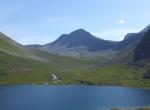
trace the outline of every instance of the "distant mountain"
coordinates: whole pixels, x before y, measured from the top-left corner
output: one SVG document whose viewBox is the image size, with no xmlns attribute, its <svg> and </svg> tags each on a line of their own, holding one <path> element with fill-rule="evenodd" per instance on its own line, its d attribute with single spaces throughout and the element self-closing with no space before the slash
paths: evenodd
<svg viewBox="0 0 150 110">
<path fill-rule="evenodd" d="M 74 49 L 78 49 L 82 48 L 87 49 L 87 50 L 92 52 L 102 50 L 113 49 L 115 47 L 116 43 L 116 42 L 109 41 L 98 38 L 94 36 L 88 32 L 82 29 L 77 29 L 79 30 L 74 31 L 69 34 L 64 34 L 61 36 L 55 41 L 51 43 L 44 45 L 44 48 L 48 48 L 46 49 L 52 48 L 57 46 L 64 47 L 71 49 L 71 48 Z"/>
<path fill-rule="evenodd" d="M 150 27 L 144 35 L 142 39 L 138 45 L 137 46 L 135 50 L 135 60 L 139 60 L 145 58 L 150 58 L 150 50 L 149 52 L 150 46 Z"/>
<path fill-rule="evenodd" d="M 43 45 L 29 45 L 26 47 L 35 48 L 36 48 L 47 51 L 51 53 L 55 53 L 72 56 L 93 56 L 97 56 L 102 55 L 104 56 L 117 53 L 121 51 L 125 50 L 129 48 L 136 48 L 137 45 L 143 37 L 144 35 L 150 27 L 150 25 L 149 25 L 141 31 L 137 33 L 129 33 L 126 35 L 122 41 L 111 41 L 98 38 L 88 32 L 83 29 L 79 29 L 74 31 L 69 34 L 64 34 L 62 35 L 56 40 L 54 42 Z"/>
<path fill-rule="evenodd" d="M 71 56 L 96 56 L 100 54 L 100 53 L 105 55 L 109 53 L 113 53 L 113 49 L 117 48 L 116 47 L 117 42 L 113 41 L 110 41 L 98 38 L 94 36 L 88 32 L 83 29 L 79 29 L 74 31 L 69 34 L 65 34 L 61 35 L 58 39 L 51 43 L 46 44 L 41 46 L 42 45 L 28 45 L 28 47 L 37 48 L 47 51 L 51 53 L 56 53 Z"/>
</svg>

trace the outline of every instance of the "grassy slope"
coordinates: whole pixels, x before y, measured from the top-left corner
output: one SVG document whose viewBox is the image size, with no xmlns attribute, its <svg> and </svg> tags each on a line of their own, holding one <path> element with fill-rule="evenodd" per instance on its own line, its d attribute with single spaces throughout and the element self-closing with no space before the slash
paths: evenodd
<svg viewBox="0 0 150 110">
<path fill-rule="evenodd" d="M 50 80 L 50 75 L 54 73 L 58 73 L 64 70 L 65 69 L 69 68 L 69 69 L 73 68 L 82 67 L 82 65 L 85 65 L 89 63 L 88 61 L 85 61 L 68 57 L 65 57 L 57 55 L 51 54 L 44 52 L 36 50 L 30 50 L 26 48 L 21 45 L 10 39 L 5 35 L 1 33 L 0 34 L 0 82 L 1 84 L 5 84 L 10 83 L 8 84 L 15 83 L 41 83 L 46 82 Z M 30 57 L 30 56 L 34 56 L 35 57 Z"/>
<path fill-rule="evenodd" d="M 138 69 L 138 70 L 126 65 L 122 64 L 110 66 L 99 67 L 95 67 L 89 66 L 94 63 L 92 61 L 76 59 L 65 57 L 53 55 L 45 54 L 37 52 L 35 53 L 46 58 L 48 62 L 42 62 L 34 60 L 28 58 L 24 58 L 16 56 L 14 56 L 1 52 L 0 53 L 0 83 L 2 84 L 23 83 L 40 83 L 49 82 L 49 84 L 53 84 L 53 83 L 50 76 L 54 73 L 58 75 L 61 79 L 62 81 L 58 84 L 79 84 L 79 81 L 84 81 L 89 82 L 94 84 L 109 85 L 122 85 L 127 86 L 146 87 L 150 87 L 150 81 L 142 79 L 143 74 L 145 70 L 146 69 Z"/>
<path fill-rule="evenodd" d="M 42 83 L 49 82 L 49 84 L 54 84 L 50 76 L 54 73 L 58 75 L 61 79 L 61 82 L 57 83 L 59 84 L 77 84 L 81 81 L 89 82 L 93 84 L 110 85 L 120 85 L 129 86 L 146 87 L 150 87 L 150 82 L 149 80 L 145 80 L 142 78 L 143 74 L 147 69 L 145 69 L 146 67 L 138 69 L 120 62 L 127 62 L 131 60 L 132 58 L 132 51 L 130 51 L 125 54 L 120 54 L 117 58 L 109 62 L 109 64 L 116 64 L 114 65 L 107 65 L 107 63 L 105 63 L 106 59 L 105 60 L 100 58 L 92 59 L 80 59 L 62 56 L 51 54 L 44 52 L 36 50 L 29 50 L 18 44 L 17 44 L 9 39 L 4 37 L 0 37 L 0 84 L 4 84 L 33 83 Z M 44 60 L 36 60 L 33 58 L 27 56 L 35 56 L 42 59 Z M 11 54 L 14 53 L 16 54 Z"/>
<path fill-rule="evenodd" d="M 3 52 L 4 51 L 11 53 L 15 53 L 24 54 L 25 52 L 24 48 L 19 44 L 16 42 L 10 39 L 5 35 L 1 33 L 0 34 L 0 48 Z"/>
<path fill-rule="evenodd" d="M 71 58 L 64 57 L 52 55 L 53 54 L 48 54 L 37 52 L 35 53 L 42 54 L 41 56 L 45 56 L 46 62 L 42 62 L 27 58 L 23 57 L 14 56 L 3 52 L 0 52 L 0 83 L 2 84 L 13 83 L 39 83 L 50 82 L 50 76 L 54 73 L 58 74 L 59 73 L 69 68 L 69 69 L 73 69 L 81 67 L 81 68 L 88 64 L 90 62 Z"/>
<path fill-rule="evenodd" d="M 117 65 L 101 67 L 93 67 L 89 65 L 94 63 L 92 61 L 76 59 L 67 57 L 59 56 L 51 54 L 39 52 L 40 51 L 34 51 L 37 55 L 45 57 L 47 60 L 47 62 L 42 62 L 33 60 L 28 58 L 24 58 L 16 56 L 14 56 L 1 52 L 0 53 L 0 82 L 2 84 L 23 83 L 42 83 L 49 82 L 49 84 L 53 84 L 53 81 L 52 81 L 50 76 L 54 73 L 55 73 L 60 77 L 62 81 L 57 84 L 79 84 L 81 80 L 87 82 L 88 82 L 99 85 L 120 85 L 127 86 L 146 87 L 150 87 L 150 81 L 142 79 L 143 74 L 145 70 L 143 69 L 135 69 L 130 66 L 124 65 Z"/>
</svg>

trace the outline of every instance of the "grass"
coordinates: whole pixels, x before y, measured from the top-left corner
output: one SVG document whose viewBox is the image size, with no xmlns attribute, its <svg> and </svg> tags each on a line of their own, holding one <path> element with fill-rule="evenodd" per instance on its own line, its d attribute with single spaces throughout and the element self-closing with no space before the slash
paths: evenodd
<svg viewBox="0 0 150 110">
<path fill-rule="evenodd" d="M 108 66 L 104 67 L 92 68 L 86 69 L 88 68 L 75 70 L 69 71 L 68 71 L 65 73 L 60 74 L 60 76 L 66 84 L 67 83 L 77 83 L 82 80 L 82 81 L 89 82 L 96 85 L 118 85 L 127 86 L 144 87 L 150 87 L 150 82 L 149 80 L 145 80 L 142 78 L 144 69 L 139 71 L 133 69 L 133 68 L 126 65 L 116 65 L 112 66 Z"/>
<path fill-rule="evenodd" d="M 52 54 L 44 53 L 35 50 L 35 54 L 41 57 L 43 57 L 48 60 L 46 62 L 42 62 L 27 58 L 24 58 L 7 54 L 8 53 L 0 52 L 0 84 L 26 84 L 31 83 L 42 84 L 46 82 L 49 82 L 49 84 L 55 84 L 51 79 L 51 75 L 55 73 L 56 74 L 61 78 L 61 82 L 57 83 L 60 84 L 79 84 L 82 82 L 80 81 L 86 82 L 90 84 L 101 85 L 114 85 L 142 87 L 146 87 L 149 88 L 150 86 L 150 80 L 146 80 L 142 78 L 143 74 L 145 71 L 145 69 L 135 69 L 132 67 L 127 65 L 121 64 L 112 65 L 100 67 L 98 66 L 91 66 L 96 63 L 95 61 L 76 59 L 77 58 L 66 57 Z"/>
<path fill-rule="evenodd" d="M 57 55 L 49 54 L 42 52 L 35 51 L 36 54 L 40 57 L 46 58 L 44 59 L 47 60 L 43 62 L 34 60 L 29 58 L 14 56 L 1 51 L 0 52 L 0 83 L 3 84 L 22 83 L 42 83 L 46 82 L 50 80 L 50 76 L 55 73 L 59 73 L 59 72 L 67 69 L 78 68 L 89 64 L 89 61 L 81 60 L 68 57 L 59 56 Z"/>
<path fill-rule="evenodd" d="M 61 78 L 61 82 L 57 83 L 58 84 L 80 84 L 82 80 L 82 82 L 86 82 L 87 84 L 104 85 L 111 85 L 128 86 L 141 87 L 145 87 L 149 88 L 150 86 L 150 80 L 143 79 L 143 73 L 146 71 L 145 68 L 135 69 L 131 66 L 120 64 L 104 66 L 92 66 L 96 64 L 94 63 L 99 63 L 99 61 L 91 61 L 90 59 L 86 60 L 85 59 L 83 60 L 75 58 L 61 56 L 38 51 L 34 51 L 34 54 L 40 57 L 42 57 L 46 59 L 46 61 L 44 62 L 34 60 L 29 58 L 14 56 L 1 51 L 0 52 L 0 84 L 26 84 L 31 83 L 42 84 L 46 82 L 50 84 L 55 84 L 51 79 L 51 75 L 56 73 L 58 77 Z"/>
<path fill-rule="evenodd" d="M 144 87 L 149 88 L 150 86 L 150 80 L 143 79 L 143 76 L 144 72 L 148 70 L 149 66 L 149 64 L 143 64 L 148 66 L 140 68 L 136 68 L 136 69 L 133 67 L 119 62 L 121 61 L 122 62 L 127 61 L 128 58 L 132 59 L 133 58 L 128 56 L 133 56 L 132 51 L 125 54 L 118 55 L 118 59 L 108 60 L 109 59 L 99 58 L 95 58 L 90 59 L 86 58 L 76 58 L 61 56 L 57 54 L 50 54 L 46 52 L 35 50 L 25 51 L 29 50 L 24 47 L 20 47 L 19 44 L 15 44 L 11 39 L 4 37 L 0 37 L 0 84 L 22 84 L 31 83 L 42 84 L 46 82 L 50 84 L 56 84 L 52 81 L 51 76 L 53 74 L 57 74 L 57 75 L 61 80 L 58 84 L 79 84 L 83 83 L 85 84 L 106 85 L 112 85 L 127 86 Z M 33 57 L 26 57 L 26 54 L 36 57 L 38 58 L 36 59 L 31 58 Z M 11 54 L 9 53 L 13 52 L 17 54 L 18 55 Z M 0 36 L 2 36 L 1 33 Z M 110 61 L 109 63 L 107 62 Z"/>
<path fill-rule="evenodd" d="M 22 53 L 23 51 L 21 47 L 22 46 L 18 44 L 14 41 L 5 36 L 4 34 L 0 33 L 0 49 L 5 50 L 8 52 Z"/>
</svg>

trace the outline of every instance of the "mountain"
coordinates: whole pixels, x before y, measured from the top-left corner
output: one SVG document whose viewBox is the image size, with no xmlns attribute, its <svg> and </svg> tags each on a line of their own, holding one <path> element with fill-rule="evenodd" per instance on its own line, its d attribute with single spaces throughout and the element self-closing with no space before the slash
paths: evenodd
<svg viewBox="0 0 150 110">
<path fill-rule="evenodd" d="M 146 58 L 150 58 L 150 50 L 149 52 L 150 46 L 150 28 L 149 28 L 144 35 L 142 39 L 138 45 L 137 46 L 135 50 L 135 60 L 138 60 Z"/>
<path fill-rule="evenodd" d="M 61 35 L 58 39 L 51 43 L 46 44 L 41 46 L 37 45 L 28 45 L 28 47 L 36 48 L 40 48 L 41 50 L 45 50 L 51 53 L 56 53 L 71 56 L 91 56 L 102 55 L 104 56 L 109 53 L 115 53 L 114 50 L 116 46 L 117 42 L 113 41 L 110 41 L 98 38 L 94 36 L 88 32 L 83 29 L 79 29 L 74 31 L 69 34 L 65 34 Z"/>
<path fill-rule="evenodd" d="M 49 51 L 50 52 L 61 53 L 59 54 L 67 53 L 69 55 L 73 55 L 77 54 L 82 55 L 86 55 L 96 52 L 100 51 L 113 50 L 115 48 L 116 44 L 116 42 L 104 40 L 96 37 L 91 34 L 88 32 L 82 29 L 79 29 L 74 31 L 69 34 L 64 34 L 62 35 L 56 40 L 54 42 L 43 45 L 43 47 L 42 48 Z"/>
<path fill-rule="evenodd" d="M 124 38 L 124 40 L 120 41 L 118 47 L 119 48 L 123 51 L 120 51 L 113 60 L 120 63 L 125 62 L 123 63 L 130 64 L 134 64 L 135 68 L 138 64 L 138 66 L 141 65 L 139 66 L 143 65 L 144 66 L 145 64 L 146 66 L 149 61 L 148 60 L 146 61 L 141 62 L 143 63 L 139 62 L 135 62 L 144 59 L 139 57 L 142 52 L 143 51 L 145 47 L 144 46 L 145 36 L 147 32 L 148 34 L 148 32 L 150 29 L 150 25 L 148 25 L 148 26 L 139 32 L 137 33 L 131 33 L 127 34 Z M 140 46 L 141 44 L 141 42 L 143 42 L 142 45 L 144 45 L 143 46 Z M 140 48 L 142 47 L 144 48 Z"/>
<path fill-rule="evenodd" d="M 116 43 L 111 41 L 107 41 L 102 39 L 100 39 L 94 36 L 88 32 L 82 29 L 79 29 L 75 31 L 67 35 L 67 34 L 62 35 L 62 36 L 52 43 L 50 44 L 48 44 L 44 45 L 49 47 L 49 45 L 52 46 L 58 45 L 61 46 L 65 46 L 67 48 L 78 48 L 82 47 L 87 49 L 87 50 L 92 52 L 102 50 L 113 49 L 113 47 L 114 47 Z"/>
<path fill-rule="evenodd" d="M 145 34 L 150 28 L 150 25 L 147 26 L 139 32 L 137 33 L 130 33 L 126 34 L 123 40 L 118 43 L 117 49 L 122 49 L 120 50 L 130 47 L 136 48 L 136 47 L 141 40 Z"/>
<path fill-rule="evenodd" d="M 133 86 L 142 87 L 149 87 L 150 81 L 146 79 L 149 73 L 145 74 L 145 71 L 149 69 L 150 65 L 145 68 L 145 66 L 140 67 L 133 65 L 127 62 L 133 62 L 132 59 L 134 51 L 133 51 L 136 46 L 139 49 L 136 45 L 140 44 L 147 34 L 147 30 L 144 36 L 132 41 L 133 37 L 137 33 L 128 35 L 122 42 L 126 41 L 125 47 L 119 48 L 120 42 L 114 42 L 101 39 L 95 37 L 89 33 L 81 29 L 73 32 L 69 34 L 65 34 L 55 41 L 51 43 L 44 45 L 33 45 L 34 48 L 29 48 L 30 46 L 24 46 L 16 42 L 5 35 L 1 33 L 0 36 L 0 84 L 22 84 L 20 83 L 27 84 L 80 84 L 113 85 Z M 54 51 L 61 52 L 67 54 L 71 51 L 73 55 L 77 52 L 81 54 L 82 53 L 91 54 L 93 57 L 93 53 L 100 54 L 104 54 L 105 58 L 101 57 L 85 58 L 81 57 L 77 58 L 62 56 L 59 54 L 48 53 L 46 48 L 51 49 L 53 47 Z M 56 76 L 61 80 L 58 82 L 53 80 L 52 75 Z M 63 51 L 63 48 L 66 49 L 66 51 Z M 105 45 L 107 47 L 102 47 Z M 114 53 L 117 51 L 119 53 Z M 128 42 L 131 40 L 132 42 Z M 143 48 L 147 48 L 147 46 Z M 134 42 L 135 44 L 133 47 Z"/>
<path fill-rule="evenodd" d="M 134 47 L 135 48 L 138 43 L 139 43 L 142 38 L 144 34 L 145 33 L 138 32 L 140 33 L 129 33 L 125 36 L 123 40 L 119 42 L 118 43 L 117 49 L 120 50 L 130 47 Z"/>
<path fill-rule="evenodd" d="M 55 53 L 70 56 L 86 56 L 90 57 L 101 56 L 105 57 L 109 56 L 113 56 L 117 53 L 129 48 L 135 48 L 140 41 L 143 37 L 145 33 L 150 27 L 150 25 L 149 25 L 141 31 L 137 33 L 128 33 L 124 38 L 122 41 L 111 41 L 98 38 L 88 32 L 83 29 L 79 29 L 74 31 L 69 34 L 64 34 L 62 35 L 57 39 L 53 42 L 43 45 L 27 45 L 27 47 L 33 48 L 37 48 L 42 50 L 47 51 L 51 53 Z"/>
</svg>

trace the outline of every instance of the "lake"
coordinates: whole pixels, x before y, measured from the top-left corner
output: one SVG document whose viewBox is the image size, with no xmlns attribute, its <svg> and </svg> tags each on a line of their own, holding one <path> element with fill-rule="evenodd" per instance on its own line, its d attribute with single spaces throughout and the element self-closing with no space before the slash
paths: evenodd
<svg viewBox="0 0 150 110">
<path fill-rule="evenodd" d="M 100 110 L 100 108 L 119 107 L 128 107 L 143 106 L 150 105 L 150 89 L 142 89 L 125 87 L 107 86 L 83 86 L 79 85 L 61 86 L 54 86 L 34 85 L 13 85 L 7 86 L 0 86 L 0 110 Z"/>
</svg>

